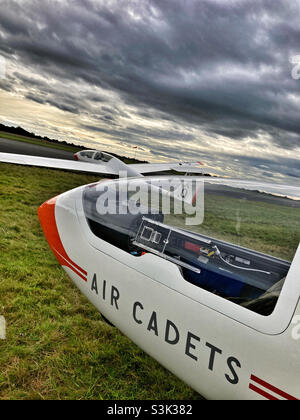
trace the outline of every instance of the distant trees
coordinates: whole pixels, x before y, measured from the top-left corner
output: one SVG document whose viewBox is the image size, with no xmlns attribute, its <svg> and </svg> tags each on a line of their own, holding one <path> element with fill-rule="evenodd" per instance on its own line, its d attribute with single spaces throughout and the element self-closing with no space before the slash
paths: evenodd
<svg viewBox="0 0 300 420">
<path fill-rule="evenodd" d="M 44 137 L 36 135 L 36 134 L 29 132 L 21 127 L 11 127 L 0 124 L 0 131 L 25 137 L 27 137 L 42 140 L 40 141 L 48 142 L 56 144 L 62 144 L 68 146 L 74 147 L 78 149 L 78 151 L 87 149 L 86 147 L 67 142 L 48 138 L 48 137 L 44 136 Z M 127 160 L 128 162 L 126 163 L 149 163 L 146 161 L 142 161 L 132 158 L 121 156 L 118 155 L 109 151 L 106 152 L 109 153 L 114 156 L 122 160 Z M 104 150 L 101 151 L 105 152 Z"/>
</svg>

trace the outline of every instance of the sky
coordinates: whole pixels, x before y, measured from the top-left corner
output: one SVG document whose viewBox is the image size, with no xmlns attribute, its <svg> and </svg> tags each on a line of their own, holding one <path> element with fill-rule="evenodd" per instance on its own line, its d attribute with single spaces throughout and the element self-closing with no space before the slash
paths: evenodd
<svg viewBox="0 0 300 420">
<path fill-rule="evenodd" d="M 299 185 L 300 175 L 300 31 L 300 0 L 43 0 L 0 0 L 0 124 L 19 125 L 37 134 L 86 146 L 154 162 L 173 160 L 200 160 L 211 169 L 235 178 L 258 179 Z"/>
</svg>

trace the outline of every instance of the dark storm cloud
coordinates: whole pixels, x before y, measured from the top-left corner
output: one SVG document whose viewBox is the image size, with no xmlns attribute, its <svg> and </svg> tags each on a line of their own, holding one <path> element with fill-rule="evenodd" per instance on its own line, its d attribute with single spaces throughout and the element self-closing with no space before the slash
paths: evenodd
<svg viewBox="0 0 300 420">
<path fill-rule="evenodd" d="M 68 89 L 68 84 L 84 82 L 91 86 L 99 86 L 109 92 L 116 92 L 125 104 L 135 109 L 136 115 L 146 118 L 193 125 L 212 138 L 224 136 L 238 142 L 250 138 L 259 144 L 261 136 L 266 136 L 274 146 L 295 151 L 300 145 L 300 129 L 299 106 L 300 82 L 291 77 L 292 65 L 288 58 L 300 54 L 300 6 L 297 0 L 260 0 L 224 1 L 218 0 L 186 1 L 182 0 L 120 1 L 112 2 L 91 0 L 37 1 L 2 0 L 0 22 L 0 52 L 7 57 L 13 56 L 41 75 L 41 80 L 34 80 L 19 71 L 14 74 L 15 80 L 27 89 L 27 97 L 39 103 L 47 103 L 72 113 L 85 112 L 105 125 L 99 127 L 94 123 L 82 125 L 87 128 L 104 132 L 120 140 L 124 135 L 135 144 L 146 139 L 147 135 L 157 140 L 175 141 L 180 137 L 191 144 L 200 140 L 190 133 L 161 132 L 157 129 L 119 128 L 119 119 L 124 115 L 116 102 L 101 109 L 100 104 L 106 100 L 90 92 L 85 95 Z M 47 83 L 48 79 L 59 81 L 58 85 Z M 159 142 L 156 150 L 164 153 Z"/>
</svg>

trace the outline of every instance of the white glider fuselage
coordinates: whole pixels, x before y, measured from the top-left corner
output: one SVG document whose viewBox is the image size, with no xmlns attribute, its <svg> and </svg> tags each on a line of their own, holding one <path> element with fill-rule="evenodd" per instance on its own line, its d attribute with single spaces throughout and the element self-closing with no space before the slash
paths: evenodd
<svg viewBox="0 0 300 420">
<path fill-rule="evenodd" d="M 104 152 L 90 151 L 79 152 L 74 154 L 76 161 L 27 155 L 23 155 L 10 153 L 0 153 L 0 162 L 23 165 L 42 167 L 97 174 L 107 176 L 107 175 L 121 177 L 139 177 L 145 174 L 163 172 L 172 170 L 176 172 L 185 173 L 197 173 L 201 174 L 203 171 L 201 162 L 182 162 L 156 163 L 149 163 L 127 164 L 115 157 Z"/>
<path fill-rule="evenodd" d="M 75 159 L 83 163 L 97 164 L 102 167 L 103 167 L 112 174 L 118 175 L 119 178 L 134 177 L 139 177 L 144 175 L 142 174 L 162 172 L 173 170 L 177 172 L 188 173 L 201 173 L 202 175 L 203 169 L 200 167 L 204 165 L 201 161 L 195 162 L 184 162 L 184 161 L 164 163 L 149 163 L 127 164 L 118 158 L 105 152 L 92 150 L 84 150 L 74 154 Z"/>
<path fill-rule="evenodd" d="M 84 186 L 46 202 L 39 210 L 39 217 L 50 247 L 71 279 L 93 305 L 113 324 L 147 353 L 206 398 L 211 399 L 300 399 L 300 393 L 300 330 L 295 323 L 300 320 L 300 247 L 295 255 L 274 312 L 268 316 L 260 315 L 186 281 L 177 265 L 148 252 L 137 257 L 96 236 L 91 230 L 86 217 L 83 202 Z"/>
<path fill-rule="evenodd" d="M 128 165 L 119 159 L 107 153 L 98 151 L 88 150 L 87 151 L 83 151 L 75 153 L 74 156 L 76 160 L 83 162 L 97 164 L 101 163 L 105 165 L 114 173 L 118 174 L 118 176 L 123 178 L 128 177 L 137 177 L 142 176 L 140 172 L 132 167 L 132 165 Z"/>
</svg>

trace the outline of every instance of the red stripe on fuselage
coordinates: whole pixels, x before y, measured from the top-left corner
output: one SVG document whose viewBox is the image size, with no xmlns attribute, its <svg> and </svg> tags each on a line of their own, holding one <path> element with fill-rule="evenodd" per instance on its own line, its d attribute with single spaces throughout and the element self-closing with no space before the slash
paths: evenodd
<svg viewBox="0 0 300 420">
<path fill-rule="evenodd" d="M 252 384 L 249 384 L 249 388 L 253 391 L 257 393 L 265 398 L 269 400 L 277 400 L 279 399 L 274 396 L 259 388 Z"/>
<path fill-rule="evenodd" d="M 262 386 L 267 389 L 280 396 L 286 399 L 287 400 L 296 400 L 298 399 L 290 395 L 278 388 L 255 376 L 256 375 L 251 375 L 251 380 Z M 258 388 L 261 392 L 261 395 L 263 395 L 262 392 L 263 392 L 268 395 L 270 395 L 253 385 L 249 384 L 250 389 L 254 390 L 257 392 Z M 277 399 L 279 398 L 272 397 L 272 399 Z"/>
</svg>

